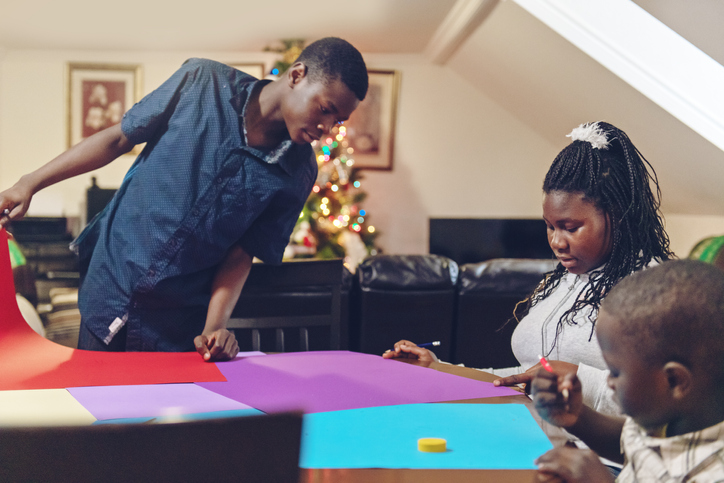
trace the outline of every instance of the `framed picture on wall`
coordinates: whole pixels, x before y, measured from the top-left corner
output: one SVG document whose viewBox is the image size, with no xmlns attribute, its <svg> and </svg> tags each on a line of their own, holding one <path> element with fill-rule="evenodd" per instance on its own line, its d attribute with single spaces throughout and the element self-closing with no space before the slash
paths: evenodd
<svg viewBox="0 0 724 483">
<path fill-rule="evenodd" d="M 136 65 L 77 63 L 68 63 L 67 122 L 68 127 L 67 142 L 68 148 L 96 133 L 121 121 L 123 114 L 141 99 L 141 65 Z"/>
<path fill-rule="evenodd" d="M 230 66 L 233 67 L 258 79 L 263 79 L 265 76 L 265 67 L 264 63 L 229 63 Z"/>
<path fill-rule="evenodd" d="M 353 149 L 352 157 L 356 168 L 384 170 L 391 170 L 393 163 L 393 153 L 399 81 L 400 76 L 398 72 L 393 70 L 368 70 L 369 80 L 369 88 L 365 98 L 358 107 L 344 124 L 347 132 L 346 140 Z"/>
</svg>

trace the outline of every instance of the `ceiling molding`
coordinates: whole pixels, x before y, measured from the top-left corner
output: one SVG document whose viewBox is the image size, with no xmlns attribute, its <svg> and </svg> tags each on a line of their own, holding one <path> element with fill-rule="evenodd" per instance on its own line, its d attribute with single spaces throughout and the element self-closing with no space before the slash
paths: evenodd
<svg viewBox="0 0 724 483">
<path fill-rule="evenodd" d="M 724 76 L 724 67 L 630 0 L 583 1 L 579 0 L 513 0 L 519 5 L 661 107 L 673 115 L 720 149 L 724 150 Z"/>
<path fill-rule="evenodd" d="M 484 21 L 498 4 L 499 0 L 458 0 L 433 35 L 425 50 L 425 55 L 435 64 L 444 65 L 458 48 Z"/>
</svg>

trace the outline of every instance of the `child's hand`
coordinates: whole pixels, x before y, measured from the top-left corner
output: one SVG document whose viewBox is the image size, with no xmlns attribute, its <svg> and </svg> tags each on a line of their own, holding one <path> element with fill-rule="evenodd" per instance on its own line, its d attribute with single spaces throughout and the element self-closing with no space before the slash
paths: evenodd
<svg viewBox="0 0 724 483">
<path fill-rule="evenodd" d="M 615 481 L 613 476 L 601 462 L 597 454 L 591 450 L 574 448 L 563 446 L 549 451 L 538 458 L 535 462 L 538 466 L 537 482 L 560 481 L 567 483 L 611 483 Z"/>
<path fill-rule="evenodd" d="M 530 393 L 530 384 L 538 371 L 542 367 L 540 363 L 538 363 L 533 366 L 523 373 L 500 378 L 493 381 L 495 386 L 513 386 L 519 384 L 525 384 L 526 388 L 526 392 Z M 579 366 L 562 361 L 552 360 L 549 362 L 555 373 L 562 376 L 569 373 L 575 374 Z"/>
<path fill-rule="evenodd" d="M 434 353 L 425 348 L 418 347 L 415 343 L 406 340 L 402 340 L 395 343 L 393 350 L 386 351 L 382 356 L 387 359 L 396 358 L 416 359 L 423 362 L 438 362 L 438 359 Z"/>
<path fill-rule="evenodd" d="M 239 346 L 234 334 L 226 329 L 219 329 L 208 335 L 203 334 L 194 338 L 194 344 L 198 353 L 203 357 L 204 361 L 221 361 L 234 359 L 239 351 Z"/>
<path fill-rule="evenodd" d="M 583 407 L 581 383 L 575 373 L 570 373 L 560 376 L 540 368 L 531 384 L 534 404 L 537 411 L 541 418 L 554 425 L 565 428 L 569 428 L 577 422 Z"/>
</svg>

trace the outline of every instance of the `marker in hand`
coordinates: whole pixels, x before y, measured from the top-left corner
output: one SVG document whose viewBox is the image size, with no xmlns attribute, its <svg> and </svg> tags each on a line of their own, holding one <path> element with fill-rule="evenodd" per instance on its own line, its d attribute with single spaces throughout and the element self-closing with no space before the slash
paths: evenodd
<svg viewBox="0 0 724 483">
<path fill-rule="evenodd" d="M 552 367 L 548 361 L 541 355 L 538 355 L 541 364 L 543 368 L 547 371 L 551 373 L 555 373 Z M 569 396 L 569 392 L 567 388 L 563 388 L 561 392 L 563 396 L 565 401 L 567 401 Z"/>
<path fill-rule="evenodd" d="M 440 346 L 442 342 L 438 341 L 432 341 L 434 342 L 421 343 L 423 344 L 418 344 L 418 347 L 426 348 L 436 346 Z"/>
</svg>

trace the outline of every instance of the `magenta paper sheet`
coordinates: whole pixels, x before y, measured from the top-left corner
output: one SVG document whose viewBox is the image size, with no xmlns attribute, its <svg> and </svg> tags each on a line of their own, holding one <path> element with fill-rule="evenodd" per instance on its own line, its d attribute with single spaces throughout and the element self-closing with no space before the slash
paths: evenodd
<svg viewBox="0 0 724 483">
<path fill-rule="evenodd" d="M 497 396 L 520 395 L 518 391 L 505 387 L 496 387 L 490 383 L 470 379 L 373 355 L 342 351 L 288 353 L 247 358 L 216 364 L 228 382 L 208 382 L 196 383 L 200 386 L 268 413 L 297 410 L 309 413 L 392 405 L 450 401 Z"/>
<path fill-rule="evenodd" d="M 157 385 L 100 386 L 68 388 L 72 396 L 98 420 L 151 417 L 157 417 L 171 415 L 185 415 L 206 412 L 251 409 L 249 406 L 205 389 L 194 384 L 165 384 Z"/>
</svg>

